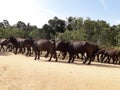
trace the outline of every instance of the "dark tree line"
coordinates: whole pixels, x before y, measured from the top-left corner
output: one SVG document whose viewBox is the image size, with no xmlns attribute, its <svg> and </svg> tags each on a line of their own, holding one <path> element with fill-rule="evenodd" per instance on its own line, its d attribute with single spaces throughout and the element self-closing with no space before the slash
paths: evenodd
<svg viewBox="0 0 120 90">
<path fill-rule="evenodd" d="M 19 21 L 14 25 L 12 26 L 10 25 L 8 20 L 4 20 L 1 22 L 0 23 L 0 38 L 6 38 L 11 36 L 18 37 L 26 38 L 41 39 L 52 39 L 56 38 L 57 40 L 61 39 L 66 40 L 86 40 L 94 42 L 97 42 L 99 45 L 104 46 L 119 46 L 120 44 L 120 23 L 119 25 L 115 25 L 111 26 L 106 21 L 102 20 L 92 20 L 89 18 L 84 19 L 81 17 L 68 17 L 67 20 L 63 20 L 58 18 L 59 17 L 54 17 L 54 18 L 49 20 L 48 23 L 49 24 L 44 24 L 42 28 L 38 28 L 37 26 L 33 25 L 29 24 L 31 23 L 25 24 L 24 22 L 20 21 Z"/>
</svg>

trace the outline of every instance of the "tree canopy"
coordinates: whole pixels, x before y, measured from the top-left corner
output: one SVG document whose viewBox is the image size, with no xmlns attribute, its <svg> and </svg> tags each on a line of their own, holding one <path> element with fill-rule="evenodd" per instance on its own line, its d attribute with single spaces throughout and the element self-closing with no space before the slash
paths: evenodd
<svg viewBox="0 0 120 90">
<path fill-rule="evenodd" d="M 59 19 L 59 18 L 55 16 L 53 19 L 48 20 L 48 24 L 44 24 L 42 28 L 38 28 L 38 27 L 29 23 L 26 24 L 22 21 L 18 21 L 14 26 L 10 25 L 8 20 L 4 20 L 1 22 L 0 23 L 0 38 L 6 38 L 10 36 L 20 37 L 24 38 L 45 39 L 52 39 L 56 38 L 57 40 L 61 39 L 68 40 L 86 40 L 94 42 L 97 42 L 99 45 L 104 46 L 119 46 L 120 44 L 120 24 L 111 26 L 106 21 L 102 20 L 92 20 L 88 17 L 89 18 L 84 19 L 81 17 L 73 17 L 71 16 L 69 17 L 65 20 Z"/>
</svg>

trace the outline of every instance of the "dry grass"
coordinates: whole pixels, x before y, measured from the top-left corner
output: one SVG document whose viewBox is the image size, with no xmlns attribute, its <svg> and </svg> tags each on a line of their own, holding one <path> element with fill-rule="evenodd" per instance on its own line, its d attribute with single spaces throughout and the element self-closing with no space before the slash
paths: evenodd
<svg viewBox="0 0 120 90">
<path fill-rule="evenodd" d="M 83 65 L 82 62 L 77 61 L 76 60 L 74 64 L 69 64 L 68 65 L 67 60 L 59 60 L 58 62 L 54 62 L 54 60 L 53 60 L 50 62 L 48 62 L 46 58 L 41 57 L 41 60 L 39 60 L 35 61 L 33 57 L 28 57 L 21 55 L 16 55 L 9 53 L 9 55 L 0 55 L 0 90 L 119 90 L 120 88 L 120 66 L 118 65 L 107 64 L 103 64 L 95 62 L 92 63 L 92 65 Z"/>
</svg>

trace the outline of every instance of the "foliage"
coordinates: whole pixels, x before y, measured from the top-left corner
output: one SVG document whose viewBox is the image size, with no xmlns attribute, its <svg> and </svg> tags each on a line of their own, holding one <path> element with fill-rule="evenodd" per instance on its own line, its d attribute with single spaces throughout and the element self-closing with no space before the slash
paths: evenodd
<svg viewBox="0 0 120 90">
<path fill-rule="evenodd" d="M 64 20 L 57 18 L 59 17 L 55 17 L 52 19 L 48 20 L 48 24 L 44 24 L 42 28 L 38 28 L 38 27 L 34 25 L 30 25 L 30 23 L 26 24 L 22 21 L 18 21 L 15 25 L 12 26 L 10 25 L 8 20 L 4 20 L 1 22 L 0 23 L 0 38 L 6 38 L 11 36 L 18 37 L 26 38 L 30 37 L 36 39 L 55 39 L 55 37 L 58 41 L 59 39 L 70 40 L 86 40 L 94 42 L 96 42 L 101 46 L 117 46 L 117 48 L 120 44 L 120 24 L 118 25 L 116 25 L 110 26 L 106 21 L 102 20 L 92 20 L 88 17 L 89 18 L 84 19 L 81 17 L 71 17 L 71 16 L 66 19 L 68 20 Z"/>
</svg>

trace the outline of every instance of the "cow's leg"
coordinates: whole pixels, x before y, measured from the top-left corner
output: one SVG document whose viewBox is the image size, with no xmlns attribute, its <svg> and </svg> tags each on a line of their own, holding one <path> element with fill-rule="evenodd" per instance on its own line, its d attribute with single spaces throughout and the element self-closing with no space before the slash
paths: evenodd
<svg viewBox="0 0 120 90">
<path fill-rule="evenodd" d="M 26 55 L 29 56 L 31 55 L 31 50 L 28 46 L 27 48 L 27 52 Z"/>
<path fill-rule="evenodd" d="M 119 60 L 118 56 L 116 56 L 116 65 L 118 61 Z"/>
<path fill-rule="evenodd" d="M 28 56 L 29 52 L 29 49 L 27 48 L 26 56 Z"/>
<path fill-rule="evenodd" d="M 89 58 L 88 55 L 87 57 L 83 62 L 83 64 L 85 64 Z"/>
<path fill-rule="evenodd" d="M 113 64 L 117 64 L 118 60 L 118 58 L 119 57 L 115 56 L 111 59 L 113 59 Z"/>
<path fill-rule="evenodd" d="M 76 56 L 74 55 L 76 54 L 72 55 L 72 64 L 74 61 Z"/>
<path fill-rule="evenodd" d="M 3 48 L 3 51 L 5 51 L 4 47 L 5 46 L 1 45 L 1 51 Z"/>
<path fill-rule="evenodd" d="M 5 53 L 5 49 L 3 45 L 3 50 Z"/>
<path fill-rule="evenodd" d="M 90 54 L 89 56 L 87 52 L 87 57 L 83 62 L 83 64 L 85 64 L 89 58 L 90 56 Z"/>
<path fill-rule="evenodd" d="M 56 63 L 57 61 L 57 55 L 56 51 L 54 51 L 50 52 L 51 55 L 49 60 L 47 61 L 51 61 L 52 57 L 54 56 L 55 59 L 56 57 Z M 49 51 L 48 50 L 48 52 L 49 52 Z"/>
<path fill-rule="evenodd" d="M 31 51 L 31 47 L 29 50 L 29 55 L 30 57 L 32 52 Z"/>
<path fill-rule="evenodd" d="M 54 55 L 55 58 L 57 63 L 57 54 L 55 50 Z"/>
<path fill-rule="evenodd" d="M 44 57 L 47 58 L 49 54 L 49 52 L 48 50 Z"/>
<path fill-rule="evenodd" d="M 92 57 L 90 57 L 89 60 L 88 65 L 90 65 L 92 60 Z"/>
<path fill-rule="evenodd" d="M 69 53 L 69 58 L 68 63 L 70 63 L 72 59 L 72 55 L 73 54 Z"/>
<path fill-rule="evenodd" d="M 97 53 L 97 56 L 96 54 L 98 62 L 100 62 L 100 60 L 99 57 L 100 59 L 99 55 L 101 54 Z"/>
<path fill-rule="evenodd" d="M 7 51 L 5 52 L 10 51 L 10 46 L 7 46 L 6 50 Z"/>
<path fill-rule="evenodd" d="M 59 58 L 61 56 L 59 55 L 63 52 L 61 50 L 58 55 Z"/>
<path fill-rule="evenodd" d="M 67 52 L 62 52 L 63 57 L 62 60 L 64 60 L 67 54 Z"/>
<path fill-rule="evenodd" d="M 81 60 L 82 60 L 86 59 L 85 55 L 83 54 L 85 53 L 81 53 Z"/>
<path fill-rule="evenodd" d="M 24 54 L 26 50 L 26 48 L 24 46 L 22 49 L 22 54 Z"/>
<path fill-rule="evenodd" d="M 113 58 L 109 57 L 108 60 L 107 64 L 108 62 L 110 65 L 110 60 Z"/>
<path fill-rule="evenodd" d="M 78 60 L 79 59 L 80 59 L 79 53 L 76 54 Z M 83 58 L 83 57 L 82 56 L 82 58 Z"/>
<path fill-rule="evenodd" d="M 40 58 L 40 51 L 38 51 L 38 61 Z"/>
<path fill-rule="evenodd" d="M 104 55 L 102 53 L 99 58 L 99 61 L 97 62 L 101 62 L 101 61 L 104 57 Z"/>
<path fill-rule="evenodd" d="M 18 48 L 17 46 L 15 49 L 15 54 L 17 54 Z"/>
<path fill-rule="evenodd" d="M 106 56 L 105 54 L 101 59 L 101 62 L 102 64 Z"/>
<path fill-rule="evenodd" d="M 37 51 L 35 51 L 35 56 L 34 60 L 36 60 L 37 56 Z"/>
<path fill-rule="evenodd" d="M 51 61 L 53 54 L 52 52 L 48 61 Z"/>
</svg>

